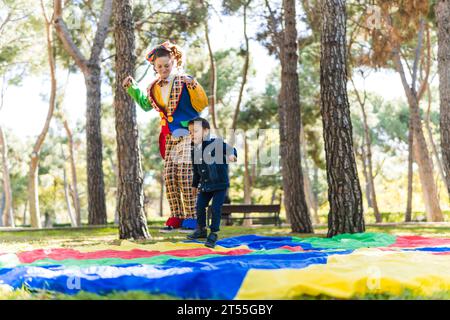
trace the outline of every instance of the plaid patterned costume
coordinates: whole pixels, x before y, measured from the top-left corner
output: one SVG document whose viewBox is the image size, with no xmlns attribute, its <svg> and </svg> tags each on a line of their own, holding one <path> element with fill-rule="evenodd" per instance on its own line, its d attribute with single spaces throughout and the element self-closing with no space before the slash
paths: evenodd
<svg viewBox="0 0 450 320">
<path fill-rule="evenodd" d="M 184 75 L 178 75 L 174 78 L 167 107 L 164 109 L 160 108 L 153 94 L 153 88 L 158 82 L 158 80 L 152 83 L 147 90 L 147 95 L 152 107 L 160 113 L 161 121 L 160 152 L 165 160 L 164 167 L 164 173 L 167 197 L 169 204 L 171 213 L 171 217 L 184 218 L 195 218 L 195 208 L 197 195 L 192 187 L 193 171 L 191 156 L 191 140 L 189 134 L 177 137 L 172 134 L 169 124 L 176 120 L 179 113 L 175 114 L 180 104 L 182 94 L 184 90 L 197 88 L 198 84 L 195 80 L 188 84 Z M 198 112 L 191 107 L 192 109 L 198 116 Z M 189 108 L 184 105 L 179 108 Z"/>
<path fill-rule="evenodd" d="M 185 218 L 195 218 L 195 208 L 197 195 L 192 187 L 193 169 L 191 158 L 191 141 L 190 136 L 175 137 L 170 134 L 166 135 L 166 142 L 164 172 L 165 182 L 167 195 L 172 217 Z"/>
</svg>

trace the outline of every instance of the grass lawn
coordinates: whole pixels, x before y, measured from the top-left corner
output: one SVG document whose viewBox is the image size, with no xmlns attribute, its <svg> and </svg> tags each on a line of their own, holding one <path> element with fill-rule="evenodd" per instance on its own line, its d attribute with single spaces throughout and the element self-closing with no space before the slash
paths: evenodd
<svg viewBox="0 0 450 320">
<path fill-rule="evenodd" d="M 51 229 L 32 231 L 0 231 L 0 252 L 15 252 L 19 250 L 28 250 L 32 248 L 84 246 L 104 244 L 119 244 L 117 227 L 112 225 L 107 227 L 95 228 L 63 229 Z M 94 299 L 174 299 L 174 297 L 154 295 L 141 292 L 119 292 L 104 296 L 84 292 L 73 296 L 46 292 L 31 292 L 24 289 L 11 292 L 0 292 L 0 299 L 81 299 L 85 300 Z M 450 224 L 427 224 L 405 224 L 369 226 L 365 227 L 367 232 L 376 232 L 391 233 L 397 235 L 417 235 L 441 237 L 450 237 Z M 262 226 L 256 226 L 249 228 L 238 226 L 229 227 L 223 227 L 220 236 L 222 238 L 246 234 L 254 234 L 275 236 L 324 237 L 327 230 L 327 226 L 316 226 L 314 235 L 310 235 L 290 233 L 290 228 L 286 227 Z M 150 223 L 150 232 L 153 239 L 144 241 L 146 243 L 152 243 L 162 241 L 180 241 L 185 239 L 186 234 L 177 232 L 169 233 L 158 233 L 159 223 Z M 424 297 L 418 297 L 406 292 L 399 296 L 379 295 L 374 294 L 354 298 L 357 299 L 424 299 Z M 444 292 L 426 299 L 450 299 L 450 292 Z M 313 297 L 303 296 L 298 299 L 330 299 L 325 296 Z"/>
</svg>

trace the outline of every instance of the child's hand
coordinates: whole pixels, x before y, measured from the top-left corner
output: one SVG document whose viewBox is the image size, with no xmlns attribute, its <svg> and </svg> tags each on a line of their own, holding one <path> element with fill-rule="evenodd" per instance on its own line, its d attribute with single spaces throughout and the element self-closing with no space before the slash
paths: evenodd
<svg viewBox="0 0 450 320">
<path fill-rule="evenodd" d="M 236 162 L 237 161 L 237 157 L 234 155 L 230 155 L 228 158 L 229 161 L 232 162 Z"/>
<path fill-rule="evenodd" d="M 128 89 L 129 85 L 130 87 L 131 85 L 134 81 L 134 79 L 130 76 L 129 76 L 125 78 L 122 84 L 122 85 L 124 89 Z"/>
</svg>

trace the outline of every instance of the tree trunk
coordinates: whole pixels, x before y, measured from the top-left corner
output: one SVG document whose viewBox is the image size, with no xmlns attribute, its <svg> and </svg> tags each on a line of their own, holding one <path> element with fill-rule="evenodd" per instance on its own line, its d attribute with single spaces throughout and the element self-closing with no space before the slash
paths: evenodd
<svg viewBox="0 0 450 320">
<path fill-rule="evenodd" d="M 309 168 L 307 163 L 306 152 L 306 142 L 304 130 L 303 125 L 301 125 L 300 134 L 300 142 L 301 146 L 300 149 L 303 166 L 302 171 L 303 169 L 303 175 L 304 181 L 303 179 L 305 193 L 305 197 L 307 205 L 310 211 L 310 215 L 312 220 L 315 224 L 320 224 L 320 219 L 318 213 L 317 203 L 315 200 L 309 175 Z"/>
<path fill-rule="evenodd" d="M 427 220 L 435 222 L 439 221 L 443 221 L 443 218 L 438 199 L 436 186 L 434 181 L 432 164 L 426 143 L 422 127 L 422 123 L 419 111 L 419 107 L 417 97 L 415 90 L 411 90 L 407 82 L 405 73 L 403 68 L 398 50 L 396 50 L 394 54 L 394 61 L 401 78 L 410 109 L 413 133 L 413 149 L 414 157 L 418 165 L 419 175 L 421 182 Z"/>
<path fill-rule="evenodd" d="M 438 49 L 438 65 L 439 83 L 440 105 L 440 125 L 441 147 L 443 168 L 445 175 L 447 190 L 450 195 L 450 2 L 447 0 L 438 0 L 438 1 L 435 7 L 435 13 L 437 21 Z"/>
<path fill-rule="evenodd" d="M 247 204 L 251 204 L 252 202 L 251 192 L 252 186 L 252 181 L 250 172 L 249 167 L 249 150 L 248 141 L 246 133 L 244 133 L 244 203 Z M 249 227 L 253 224 L 251 219 L 247 219 L 249 214 L 245 213 L 244 214 L 243 226 L 245 227 Z"/>
<path fill-rule="evenodd" d="M 3 217 L 3 226 L 15 227 L 13 206 L 12 193 L 9 170 L 7 142 L 3 131 L 0 125 L 0 154 L 2 162 L 3 189 L 5 197 L 5 202 L 3 210 L 2 209 L 3 214 L 2 219 Z"/>
<path fill-rule="evenodd" d="M 0 226 L 3 226 L 3 217 L 5 205 L 6 199 L 6 195 L 3 189 L 1 196 L 0 205 Z"/>
<path fill-rule="evenodd" d="M 413 150 L 414 138 L 413 140 L 414 133 L 413 128 L 412 119 L 411 116 L 409 121 L 408 144 L 408 174 L 407 197 L 407 205 L 405 215 L 405 222 L 410 222 L 412 218 L 412 201 L 413 181 L 413 165 L 414 159 L 413 154 Z"/>
<path fill-rule="evenodd" d="M 72 227 L 77 227 L 78 225 L 76 220 L 76 216 L 73 214 L 70 203 L 69 189 L 67 179 L 66 168 L 64 163 L 63 168 L 63 173 L 64 191 L 65 199 L 68 212 L 68 214 L 71 224 Z"/>
<path fill-rule="evenodd" d="M 107 223 L 107 218 L 105 196 L 103 170 L 102 164 L 103 160 L 102 149 L 103 151 L 101 131 L 101 87 L 100 70 L 99 66 L 91 66 L 89 74 L 85 79 L 87 91 L 86 133 L 87 147 L 87 159 L 89 159 L 87 164 L 88 188 L 88 225 L 102 225 Z"/>
<path fill-rule="evenodd" d="M 284 201 L 286 213 L 289 217 L 291 225 L 292 232 L 309 233 L 313 232 L 311 221 L 305 198 L 300 150 L 300 139 L 299 134 L 301 122 L 299 94 L 299 83 L 297 69 L 298 60 L 297 47 L 296 12 L 294 0 L 283 0 L 284 17 L 285 27 L 282 44 L 280 49 L 281 71 L 281 104 L 279 108 L 280 136 L 280 153 L 283 182 Z"/>
<path fill-rule="evenodd" d="M 115 192 L 113 194 L 115 199 L 117 199 L 118 180 L 119 172 L 118 168 L 115 164 L 111 153 L 107 156 L 114 174 L 113 184 L 116 186 Z M 117 205 L 116 203 L 116 207 L 114 215 L 114 224 L 118 225 L 119 223 L 119 215 Z"/>
<path fill-rule="evenodd" d="M 43 128 L 34 145 L 30 161 L 28 183 L 28 198 L 30 209 L 31 226 L 34 228 L 41 228 L 42 226 L 40 215 L 38 191 L 38 175 L 39 153 L 48 131 L 55 107 L 56 93 L 56 79 L 55 70 L 56 66 L 54 56 L 53 44 L 52 43 L 53 39 L 51 29 L 51 22 L 45 11 L 43 1 L 41 0 L 41 5 L 45 21 L 45 28 L 47 40 L 47 49 L 50 72 L 51 86 L 50 92 L 49 107 L 46 120 Z"/>
<path fill-rule="evenodd" d="M 73 135 L 68 123 L 67 119 L 63 119 L 63 125 L 66 131 L 67 136 L 68 140 L 69 155 L 69 159 L 71 171 L 72 183 L 71 182 L 72 187 L 70 192 L 72 199 L 74 207 L 76 220 L 76 225 L 81 227 L 81 210 L 79 196 L 77 178 L 74 151 L 73 139 Z"/>
<path fill-rule="evenodd" d="M 25 203 L 23 214 L 23 224 L 25 227 L 26 223 L 26 215 L 28 204 L 28 198 Z"/>
<path fill-rule="evenodd" d="M 366 97 L 366 91 L 364 91 L 364 99 L 361 98 L 359 92 L 354 84 L 353 79 L 351 79 L 357 98 L 358 102 L 360 106 L 363 117 L 364 135 L 364 141 L 366 153 L 368 172 L 367 176 L 370 187 L 371 195 L 370 193 L 371 202 L 374 212 L 376 223 L 382 223 L 382 218 L 378 208 L 374 179 L 373 174 L 372 154 L 371 147 L 371 140 L 368 122 L 367 119 L 367 115 L 365 107 Z"/>
<path fill-rule="evenodd" d="M 372 193 L 370 188 L 370 184 L 369 180 L 367 167 L 366 154 L 365 149 L 363 144 L 361 147 L 361 152 L 360 157 L 361 155 L 361 160 L 363 167 L 363 173 L 365 180 L 365 187 L 367 203 L 369 208 L 373 208 L 372 204 L 371 195 Z"/>
<path fill-rule="evenodd" d="M 439 176 L 440 176 L 443 182 L 446 187 L 448 197 L 450 195 L 448 192 L 450 189 L 448 185 L 447 187 L 447 180 L 446 180 L 444 171 L 442 163 L 440 158 L 439 155 L 436 144 L 435 144 L 430 123 L 431 121 L 430 116 L 432 100 L 431 91 L 429 85 L 427 85 L 428 101 L 428 105 L 425 118 L 425 127 L 427 131 L 428 139 L 431 146 L 432 154 L 436 160 L 436 162 L 438 169 Z"/>
<path fill-rule="evenodd" d="M 347 92 L 346 21 L 346 15 L 345 0 L 322 0 L 322 6 L 321 59 L 320 63 L 321 71 L 321 107 L 326 159 L 328 189 L 328 198 L 330 206 L 330 211 L 328 217 L 328 238 L 343 233 L 356 233 L 365 231 L 361 190 L 359 182 L 353 147 L 352 128 Z"/>
<path fill-rule="evenodd" d="M 246 85 L 249 66 L 250 55 L 249 46 L 249 39 L 247 33 L 247 10 L 251 0 L 249 0 L 244 4 L 243 21 L 244 30 L 245 48 L 245 57 L 244 64 L 242 72 L 242 80 L 233 116 L 232 123 L 232 135 L 229 140 L 231 145 L 234 145 L 235 141 L 235 136 L 234 131 L 236 130 L 240 108 L 241 103 L 245 86 Z"/>
<path fill-rule="evenodd" d="M 208 22 L 209 21 L 205 20 L 205 37 L 208 48 L 209 57 L 210 61 L 210 73 L 211 71 L 210 80 L 210 86 L 209 107 L 209 111 L 212 121 L 213 127 L 216 131 L 218 129 L 216 121 L 215 108 L 216 97 L 217 89 L 217 79 L 215 61 L 209 37 L 209 31 Z"/>
<path fill-rule="evenodd" d="M 143 210 L 143 176 L 140 157 L 138 127 L 136 117 L 136 107 L 131 98 L 121 86 L 122 81 L 126 76 L 134 74 L 134 70 L 136 57 L 134 53 L 135 48 L 134 29 L 131 0 L 114 0 L 113 4 L 114 20 L 114 37 L 116 49 L 115 67 L 116 73 L 116 84 L 114 101 L 116 122 L 116 134 L 119 172 L 118 181 L 118 187 L 117 206 L 119 214 L 119 235 L 122 240 L 130 238 L 137 239 L 150 238 Z"/>
<path fill-rule="evenodd" d="M 54 21 L 55 29 L 65 49 L 71 56 L 84 75 L 86 88 L 87 99 L 86 124 L 87 158 L 88 202 L 88 224 L 107 224 L 107 219 L 102 162 L 103 161 L 102 150 L 101 121 L 101 66 L 100 55 L 104 45 L 112 12 L 112 0 L 104 0 L 103 6 L 92 47 L 91 46 L 89 61 L 85 58 L 73 40 L 67 27 L 62 18 L 62 0 L 55 0 L 54 5 Z"/>
</svg>

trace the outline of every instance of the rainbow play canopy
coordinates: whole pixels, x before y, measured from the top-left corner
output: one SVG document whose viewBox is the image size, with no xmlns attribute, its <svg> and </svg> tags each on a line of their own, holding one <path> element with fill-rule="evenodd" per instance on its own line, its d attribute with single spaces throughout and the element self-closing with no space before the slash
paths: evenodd
<svg viewBox="0 0 450 320">
<path fill-rule="evenodd" d="M 422 296 L 450 290 L 450 239 L 420 237 L 416 236 L 396 236 L 378 233 L 340 235 L 329 239 L 323 238 L 274 237 L 247 235 L 219 240 L 216 249 L 205 248 L 203 244 L 193 242 L 142 244 L 124 242 L 119 246 L 115 245 L 67 249 L 63 248 L 41 249 L 11 253 L 0 253 L 0 285 L 16 288 L 42 289 L 70 294 L 85 291 L 102 294 L 118 291 L 139 290 L 154 294 L 165 294 L 180 298 L 195 299 L 277 299 L 294 298 L 303 294 L 314 295 L 323 294 L 339 298 L 350 298 L 355 295 L 370 293 L 388 293 L 397 294 L 406 288 Z"/>
</svg>

